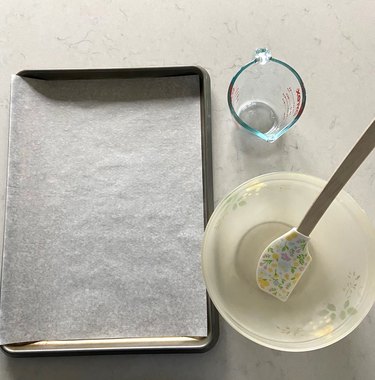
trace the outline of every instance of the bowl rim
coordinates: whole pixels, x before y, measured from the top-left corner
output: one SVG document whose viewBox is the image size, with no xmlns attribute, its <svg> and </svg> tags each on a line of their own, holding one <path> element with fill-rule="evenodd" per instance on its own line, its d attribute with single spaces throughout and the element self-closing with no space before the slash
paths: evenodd
<svg viewBox="0 0 375 380">
<path fill-rule="evenodd" d="M 201 265 L 205 284 L 211 300 L 225 321 L 239 333 L 248 339 L 265 347 L 281 351 L 290 352 L 304 352 L 317 350 L 334 344 L 348 335 L 359 326 L 371 309 L 375 301 L 375 291 L 373 292 L 371 301 L 363 307 L 362 312 L 349 328 L 342 326 L 337 327 L 338 334 L 335 337 L 328 340 L 324 338 L 328 335 L 307 341 L 297 342 L 284 342 L 280 345 L 275 341 L 268 339 L 247 330 L 242 326 L 228 313 L 215 294 L 210 291 L 207 279 L 205 260 L 205 254 L 208 232 L 214 227 L 217 217 L 226 201 L 235 193 L 241 189 L 250 185 L 254 185 L 258 182 L 269 181 L 273 179 L 278 180 L 298 180 L 305 183 L 324 186 L 327 181 L 315 176 L 307 174 L 285 171 L 278 171 L 259 175 L 248 180 L 242 183 L 225 195 L 217 205 L 208 222 L 204 233 L 201 251 Z M 373 239 L 375 243 L 375 229 L 369 218 L 361 206 L 355 200 L 351 195 L 344 190 L 339 193 L 346 198 L 345 203 L 355 207 L 360 212 L 356 213 L 356 217 L 362 226 L 367 230 L 372 232 Z M 307 342 L 316 342 L 320 340 L 324 340 L 320 343 L 306 347 Z"/>
</svg>

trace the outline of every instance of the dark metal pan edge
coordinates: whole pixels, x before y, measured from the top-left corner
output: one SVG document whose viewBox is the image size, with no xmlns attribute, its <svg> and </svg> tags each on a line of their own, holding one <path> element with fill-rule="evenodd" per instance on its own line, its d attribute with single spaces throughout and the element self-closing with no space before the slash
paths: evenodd
<svg viewBox="0 0 375 380">
<path fill-rule="evenodd" d="M 198 75 L 200 79 L 202 155 L 202 165 L 204 208 L 204 225 L 205 227 L 214 209 L 213 184 L 212 153 L 211 108 L 210 76 L 206 70 L 198 66 L 177 66 L 175 67 L 121 68 L 99 69 L 62 69 L 40 70 L 24 70 L 17 73 L 18 76 L 43 80 L 70 80 L 91 79 L 159 77 L 190 75 Z M 200 338 L 188 345 L 175 344 L 155 346 L 125 347 L 118 347 L 102 349 L 77 348 L 73 349 L 47 349 L 33 350 L 27 349 L 28 345 L 23 346 L 15 345 L 4 345 L 0 346 L 4 353 L 10 356 L 17 357 L 44 356 L 65 356 L 76 355 L 136 353 L 199 353 L 208 351 L 217 343 L 219 335 L 219 320 L 218 313 L 207 293 L 208 325 L 208 333 L 207 337 Z"/>
</svg>

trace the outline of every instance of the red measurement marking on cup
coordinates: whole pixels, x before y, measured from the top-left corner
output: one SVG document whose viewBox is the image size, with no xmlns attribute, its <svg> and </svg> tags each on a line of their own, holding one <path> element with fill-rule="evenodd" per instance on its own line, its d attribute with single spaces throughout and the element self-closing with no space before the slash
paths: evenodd
<svg viewBox="0 0 375 380">
<path fill-rule="evenodd" d="M 301 102 L 301 90 L 300 88 L 296 89 L 295 94 L 291 87 L 288 87 L 282 94 L 282 101 L 284 105 L 283 121 L 285 121 L 292 115 L 294 116 L 293 117 L 298 114 L 300 108 Z"/>
<path fill-rule="evenodd" d="M 234 86 L 231 91 L 231 95 L 232 103 L 238 103 L 239 101 L 239 90 L 238 86 Z"/>
<path fill-rule="evenodd" d="M 301 89 L 299 88 L 296 89 L 296 94 L 297 102 L 296 109 L 294 115 L 295 117 L 298 113 L 301 105 Z"/>
</svg>

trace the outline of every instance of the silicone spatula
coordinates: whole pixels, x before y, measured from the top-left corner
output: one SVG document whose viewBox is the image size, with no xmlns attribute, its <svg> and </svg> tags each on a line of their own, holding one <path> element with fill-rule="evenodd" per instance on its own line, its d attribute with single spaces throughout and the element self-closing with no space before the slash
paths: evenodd
<svg viewBox="0 0 375 380">
<path fill-rule="evenodd" d="M 300 224 L 297 228 L 293 228 L 289 231 L 269 244 L 262 254 L 259 260 L 256 272 L 256 279 L 260 289 L 282 301 L 286 301 L 309 265 L 312 259 L 308 249 L 309 236 L 327 209 L 340 191 L 357 169 L 370 153 L 373 149 L 375 145 L 375 119 L 363 134 L 327 183 L 308 211 Z"/>
</svg>

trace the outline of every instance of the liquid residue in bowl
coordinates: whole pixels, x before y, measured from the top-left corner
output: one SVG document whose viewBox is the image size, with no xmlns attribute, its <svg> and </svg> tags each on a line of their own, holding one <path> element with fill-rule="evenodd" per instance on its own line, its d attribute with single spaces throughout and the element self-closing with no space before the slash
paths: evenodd
<svg viewBox="0 0 375 380">
<path fill-rule="evenodd" d="M 279 222 L 266 222 L 253 227 L 245 234 L 239 243 L 236 254 L 235 263 L 236 270 L 239 276 L 243 281 L 248 282 L 249 286 L 257 287 L 255 275 L 259 258 L 265 247 L 275 239 L 290 230 L 291 226 L 285 223 Z"/>
</svg>

